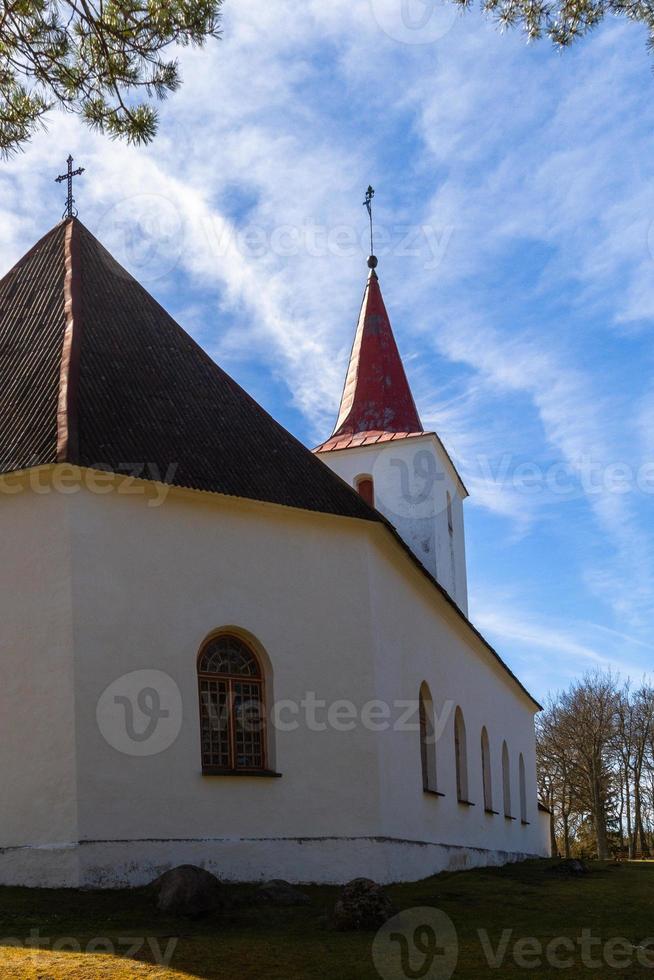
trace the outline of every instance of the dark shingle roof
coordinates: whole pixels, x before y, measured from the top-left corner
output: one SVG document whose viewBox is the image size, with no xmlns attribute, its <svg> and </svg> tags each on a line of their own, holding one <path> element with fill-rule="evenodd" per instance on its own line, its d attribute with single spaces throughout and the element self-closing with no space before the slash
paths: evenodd
<svg viewBox="0 0 654 980">
<path fill-rule="evenodd" d="M 65 329 L 64 284 L 65 273 L 64 252 L 65 228 L 61 224 L 34 246 L 0 282 L 0 472 L 5 473 L 44 463 L 55 463 L 57 454 L 57 415 L 62 344 Z"/>
<path fill-rule="evenodd" d="M 57 225 L 0 281 L 0 473 L 58 461 L 123 472 L 128 464 L 144 464 L 175 485 L 363 519 L 380 520 L 375 511 L 271 417 L 215 363 L 77 219 Z"/>
</svg>

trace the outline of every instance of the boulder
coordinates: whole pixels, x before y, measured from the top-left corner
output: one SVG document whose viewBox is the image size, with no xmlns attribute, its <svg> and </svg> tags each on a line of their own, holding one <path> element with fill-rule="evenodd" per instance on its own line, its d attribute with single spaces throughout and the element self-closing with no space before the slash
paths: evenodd
<svg viewBox="0 0 654 980">
<path fill-rule="evenodd" d="M 263 883 L 257 888 L 256 897 L 259 901 L 279 906 L 296 906 L 309 904 L 309 899 L 307 895 L 286 881 L 281 879 L 274 879 Z"/>
<path fill-rule="evenodd" d="M 375 929 L 379 927 L 395 914 L 395 909 L 391 901 L 380 886 L 372 880 L 364 878 L 356 878 L 344 886 L 337 900 L 334 910 L 334 925 L 337 930 L 342 931 Z"/>
<path fill-rule="evenodd" d="M 581 860 L 572 858 L 568 858 L 560 861 L 552 867 L 552 871 L 558 874 L 577 876 L 588 874 L 589 870 L 586 864 Z"/>
<path fill-rule="evenodd" d="M 221 905 L 221 888 L 219 880 L 211 873 L 202 868 L 191 865 L 182 865 L 167 871 L 149 885 L 157 910 L 171 915 L 195 918 L 209 914 Z"/>
</svg>

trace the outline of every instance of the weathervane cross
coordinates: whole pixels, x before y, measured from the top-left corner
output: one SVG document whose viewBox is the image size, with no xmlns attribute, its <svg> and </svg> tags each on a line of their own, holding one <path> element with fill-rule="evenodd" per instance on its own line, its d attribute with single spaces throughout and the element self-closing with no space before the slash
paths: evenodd
<svg viewBox="0 0 654 980">
<path fill-rule="evenodd" d="M 373 229 L 372 206 L 372 202 L 375 192 L 370 184 L 367 189 L 363 204 L 367 209 L 369 217 L 370 227 L 370 255 L 374 255 L 373 240 Z"/>
<path fill-rule="evenodd" d="M 67 182 L 67 197 L 66 210 L 63 216 L 65 218 L 77 217 L 77 211 L 74 207 L 75 200 L 73 194 L 73 178 L 80 175 L 84 172 L 85 168 L 80 167 L 75 170 L 72 169 L 73 159 L 70 154 L 67 160 L 67 174 L 59 175 L 55 180 L 58 184 L 66 180 Z"/>
</svg>

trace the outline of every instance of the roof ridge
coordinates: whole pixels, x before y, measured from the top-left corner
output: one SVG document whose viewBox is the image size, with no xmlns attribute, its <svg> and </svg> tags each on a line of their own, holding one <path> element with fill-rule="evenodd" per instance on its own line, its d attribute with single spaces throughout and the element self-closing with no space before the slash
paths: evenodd
<svg viewBox="0 0 654 980">
<path fill-rule="evenodd" d="M 57 462 L 77 463 L 79 459 L 79 451 L 77 405 L 82 319 L 82 307 L 80 291 L 79 233 L 79 223 L 72 218 L 67 220 L 64 242 L 64 262 L 65 266 L 64 297 L 65 327 L 61 354 L 57 416 Z"/>
</svg>

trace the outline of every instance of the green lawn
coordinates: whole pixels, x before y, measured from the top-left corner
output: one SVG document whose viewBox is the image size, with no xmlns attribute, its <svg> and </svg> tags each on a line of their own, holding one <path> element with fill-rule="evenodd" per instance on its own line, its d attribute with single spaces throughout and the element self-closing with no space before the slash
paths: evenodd
<svg viewBox="0 0 654 980">
<path fill-rule="evenodd" d="M 198 923 L 172 919 L 155 914 L 144 891 L 122 892 L 38 891 L 15 888 L 0 888 L 0 977 L 31 977 L 40 980 L 140 977 L 196 977 L 247 980 L 288 980 L 292 978 L 338 980 L 380 977 L 372 958 L 373 933 L 337 933 L 329 927 L 329 915 L 339 889 L 315 886 L 305 889 L 312 899 L 309 907 L 280 909 L 251 905 L 249 886 L 226 886 L 234 901 L 232 910 Z M 553 874 L 550 862 L 529 862 L 502 868 L 439 875 L 414 884 L 391 886 L 388 891 L 398 909 L 436 908 L 450 916 L 458 935 L 458 963 L 454 978 L 571 977 L 654 977 L 654 938 L 649 956 L 652 967 L 640 965 L 633 947 L 654 936 L 654 864 L 592 865 L 590 875 L 578 879 Z M 383 978 L 446 977 L 437 951 L 430 973 L 429 934 L 413 932 L 427 912 L 411 913 L 404 924 L 409 971 L 400 968 L 401 939 L 382 943 L 378 960 Z M 557 945 L 553 955 L 571 963 L 562 967 L 549 963 L 543 949 L 556 937 L 566 937 L 574 952 Z M 169 966 L 156 966 L 156 952 L 173 951 Z M 502 958 L 494 968 L 488 964 L 484 948 Z M 593 945 L 580 946 L 581 930 L 588 930 Z M 605 946 L 614 937 L 623 937 L 630 946 Z M 41 950 L 24 947 L 30 937 L 42 943 Z M 95 940 L 97 952 L 87 952 L 89 943 Z M 425 955 L 412 945 L 416 937 Z M 111 941 L 113 953 L 100 940 Z M 133 957 L 125 956 L 131 944 Z"/>
</svg>

